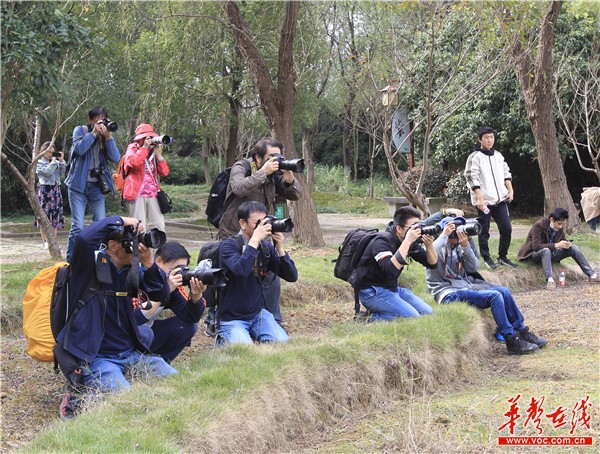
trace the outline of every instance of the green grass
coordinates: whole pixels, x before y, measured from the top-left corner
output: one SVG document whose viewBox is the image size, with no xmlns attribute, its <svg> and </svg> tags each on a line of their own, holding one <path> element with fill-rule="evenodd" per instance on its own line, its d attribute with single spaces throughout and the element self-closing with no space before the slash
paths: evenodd
<svg viewBox="0 0 600 454">
<path fill-rule="evenodd" d="M 363 325 L 351 323 L 340 326 L 324 340 L 297 339 L 286 345 L 265 345 L 257 347 L 233 346 L 203 354 L 182 367 L 180 376 L 140 383 L 130 391 L 106 397 L 104 402 L 68 424 L 57 422 L 39 435 L 25 451 L 38 452 L 60 451 L 65 452 L 177 452 L 191 438 L 200 439 L 211 426 L 246 405 L 259 393 L 275 387 L 277 383 L 288 382 L 310 387 L 311 383 L 304 383 L 318 371 L 333 371 L 337 366 L 369 368 L 400 355 L 409 347 L 415 354 L 428 347 L 441 354 L 456 349 L 457 344 L 464 341 L 478 318 L 476 311 L 466 307 L 448 306 L 441 309 L 421 323 L 414 320 L 400 320 L 390 323 Z"/>
</svg>

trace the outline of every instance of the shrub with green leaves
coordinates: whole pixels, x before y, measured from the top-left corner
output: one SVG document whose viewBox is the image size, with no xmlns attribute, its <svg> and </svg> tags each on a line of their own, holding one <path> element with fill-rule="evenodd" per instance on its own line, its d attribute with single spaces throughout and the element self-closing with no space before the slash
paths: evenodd
<svg viewBox="0 0 600 454">
<path fill-rule="evenodd" d="M 446 187 L 443 192 L 445 197 L 450 201 L 455 203 L 466 204 L 470 204 L 470 192 L 466 184 L 465 179 L 461 171 L 456 171 L 448 181 Z"/>
</svg>

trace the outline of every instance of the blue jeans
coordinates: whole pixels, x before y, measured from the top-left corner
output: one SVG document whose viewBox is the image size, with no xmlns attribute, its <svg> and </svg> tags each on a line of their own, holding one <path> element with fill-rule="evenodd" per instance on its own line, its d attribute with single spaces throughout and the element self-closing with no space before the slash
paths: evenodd
<svg viewBox="0 0 600 454">
<path fill-rule="evenodd" d="M 197 331 L 197 323 L 187 322 L 175 316 L 164 319 L 158 319 L 153 322 L 152 329 L 155 338 L 151 344 L 150 349 L 153 353 L 161 356 L 168 363 L 174 360 L 184 348 L 190 344 L 191 340 Z"/>
<path fill-rule="evenodd" d="M 548 248 L 543 248 L 531 254 L 530 258 L 533 262 L 542 264 L 543 269 L 546 280 L 551 277 L 553 277 L 552 263 L 558 263 L 565 258 L 572 257 L 582 270 L 588 277 L 593 275 L 594 271 L 584 256 L 580 249 L 576 245 L 572 245 L 570 249 L 556 249 L 552 251 Z"/>
<path fill-rule="evenodd" d="M 86 386 L 98 389 L 103 392 L 110 392 L 131 389 L 131 384 L 126 380 L 124 375 L 126 372 L 133 376 L 142 377 L 150 376 L 161 377 L 178 374 L 178 371 L 165 362 L 160 356 L 156 356 L 144 354 L 137 351 L 131 351 L 112 356 L 102 356 L 98 355 L 92 362 L 82 367 L 85 382 Z"/>
<path fill-rule="evenodd" d="M 97 221 L 106 217 L 105 204 L 105 198 L 98 187 L 97 183 L 87 182 L 85 194 L 68 189 L 68 195 L 71 212 L 72 220 L 71 228 L 69 233 L 66 254 L 66 259 L 69 263 L 72 255 L 76 237 L 84 226 L 86 203 L 89 202 L 89 206 L 92 213 L 92 220 Z"/>
<path fill-rule="evenodd" d="M 458 290 L 447 295 L 441 302 L 444 304 L 457 301 L 462 301 L 481 309 L 491 308 L 491 312 L 501 334 L 505 337 L 515 335 L 517 331 L 524 329 L 524 319 L 509 289 L 505 287 L 498 286 L 487 290 Z"/>
<path fill-rule="evenodd" d="M 255 340 L 259 342 L 287 342 L 289 337 L 285 330 L 275 321 L 274 317 L 270 312 L 263 308 L 252 320 L 242 320 L 220 321 L 217 339 L 217 345 L 223 345 L 226 343 L 239 343 L 250 344 Z"/>
<path fill-rule="evenodd" d="M 382 287 L 373 286 L 359 291 L 359 299 L 364 306 L 371 311 L 371 321 L 392 320 L 399 317 L 418 317 L 421 315 L 431 314 L 433 311 L 431 307 L 421 299 L 416 296 L 409 290 L 398 286 L 396 292 L 390 290 Z"/>
</svg>

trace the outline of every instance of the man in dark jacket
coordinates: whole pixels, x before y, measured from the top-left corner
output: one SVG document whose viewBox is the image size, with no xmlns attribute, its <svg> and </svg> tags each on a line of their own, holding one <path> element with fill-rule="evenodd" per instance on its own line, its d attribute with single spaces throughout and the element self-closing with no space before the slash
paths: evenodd
<svg viewBox="0 0 600 454">
<path fill-rule="evenodd" d="M 434 237 L 430 235 L 422 235 L 419 225 L 420 213 L 412 207 L 402 207 L 395 211 L 392 228 L 374 238 L 367 247 L 358 267 L 358 277 L 359 298 L 361 302 L 371 313 L 371 321 L 392 320 L 398 317 L 417 317 L 421 315 L 432 313 L 432 308 L 408 289 L 398 286 L 398 279 L 403 269 L 411 258 L 428 268 L 435 268 L 438 258 L 437 253 L 433 245 Z M 419 245 L 419 239 L 425 244 L 425 250 Z"/>
<path fill-rule="evenodd" d="M 254 340 L 262 342 L 287 342 L 289 338 L 286 332 L 275 320 L 272 314 L 265 309 L 265 289 L 269 284 L 270 275 L 278 276 L 289 282 L 295 282 L 299 276 L 294 263 L 283 248 L 284 236 L 282 232 L 272 232 L 272 226 L 267 217 L 268 212 L 263 203 L 252 201 L 241 204 L 238 213 L 241 235 L 229 238 L 222 243 L 220 249 L 220 265 L 227 270 L 229 279 L 218 305 L 219 328 L 218 333 L 218 343 L 250 343 Z M 268 241 L 269 236 L 273 242 Z"/>
<path fill-rule="evenodd" d="M 263 138 L 256 143 L 251 160 L 239 160 L 232 166 L 226 197 L 235 196 L 220 220 L 218 238 L 223 240 L 239 232 L 238 208 L 244 201 L 256 201 L 264 204 L 267 208 L 267 212 L 275 213 L 275 199 L 277 195 L 293 201 L 299 200 L 301 193 L 300 185 L 291 170 L 279 170 L 279 158 L 283 153 L 283 145 L 275 139 L 269 138 Z M 280 279 L 275 276 L 270 287 L 266 291 L 266 307 L 274 316 L 277 322 L 281 322 L 282 318 L 279 304 L 280 290 Z"/>
<path fill-rule="evenodd" d="M 558 263 L 565 258 L 572 257 L 592 282 L 596 282 L 600 281 L 598 273 L 594 271 L 579 248 L 565 237 L 564 228 L 567 222 L 569 215 L 568 211 L 562 208 L 555 208 L 548 217 L 537 221 L 530 230 L 524 243 L 517 256 L 520 261 L 531 260 L 536 263 L 541 263 L 543 268 L 544 273 L 548 288 L 554 288 L 556 284 L 553 277 L 552 263 Z"/>
<path fill-rule="evenodd" d="M 85 384 L 89 387 L 107 391 L 123 390 L 132 387 L 123 374 L 134 369 L 142 369 L 154 376 L 165 376 L 178 373 L 159 356 L 148 355 L 149 347 L 141 338 L 136 321 L 131 297 L 127 295 L 129 273 L 139 273 L 139 287 L 153 300 L 165 300 L 170 292 L 166 276 L 153 261 L 151 250 L 139 244 L 139 258 L 146 271 L 132 269 L 133 255 L 130 239 L 137 229 L 144 229 L 137 219 L 117 216 L 113 216 L 91 224 L 77 236 L 71 262 L 71 292 L 68 303 L 74 304 L 79 300 L 95 275 L 99 289 L 57 336 L 57 343 L 61 344 L 62 348 L 81 360 Z"/>
</svg>

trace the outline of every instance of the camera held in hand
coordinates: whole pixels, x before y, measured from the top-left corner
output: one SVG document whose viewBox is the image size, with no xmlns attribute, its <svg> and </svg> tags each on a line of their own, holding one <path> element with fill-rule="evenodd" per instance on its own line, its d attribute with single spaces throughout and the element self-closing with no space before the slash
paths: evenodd
<svg viewBox="0 0 600 454">
<path fill-rule="evenodd" d="M 183 285 L 189 285 L 192 277 L 196 278 L 206 285 L 221 287 L 225 286 L 227 281 L 225 269 L 221 268 L 213 268 L 202 270 L 190 270 L 186 265 L 180 265 L 175 268 L 180 269 L 183 277 Z"/>
<path fill-rule="evenodd" d="M 455 231 L 450 234 L 449 238 L 457 238 L 457 232 L 463 232 L 469 236 L 477 236 L 481 232 L 482 228 L 479 218 L 473 218 L 467 219 L 461 218 L 454 221 L 456 227 Z"/>
<path fill-rule="evenodd" d="M 53 152 L 52 153 L 52 157 L 59 158 L 61 157 L 62 153 L 59 151 L 55 151 Z"/>
<path fill-rule="evenodd" d="M 154 136 L 151 140 L 151 143 L 159 145 L 162 144 L 168 144 L 172 141 L 172 137 L 168 135 L 163 135 L 155 137 Z"/>
<path fill-rule="evenodd" d="M 421 237 L 420 237 L 414 242 L 418 243 L 422 243 L 423 242 L 422 237 L 424 235 L 430 235 L 434 237 L 438 237 L 442 230 L 441 228 L 438 224 L 430 225 L 425 225 L 422 223 L 418 223 L 412 228 L 420 228 L 421 230 Z"/>
<path fill-rule="evenodd" d="M 304 159 L 297 159 L 287 160 L 281 155 L 275 155 L 275 156 L 279 163 L 279 170 L 288 170 L 296 173 L 300 173 L 304 172 L 305 166 Z"/>
<path fill-rule="evenodd" d="M 294 226 L 293 221 L 289 218 L 279 219 L 272 215 L 268 215 L 263 219 L 267 219 L 266 223 L 271 224 L 272 228 L 272 233 L 282 232 L 283 233 L 288 233 L 292 231 Z M 255 226 L 258 226 L 263 220 L 258 220 Z"/>
<path fill-rule="evenodd" d="M 157 249 L 166 243 L 166 234 L 162 231 L 156 228 L 152 228 L 149 232 L 141 232 L 137 234 L 138 243 L 150 248 Z M 122 241 L 122 245 L 129 254 L 133 252 L 132 248 L 133 242 L 134 228 L 128 225 L 125 229 L 125 236 Z"/>
<path fill-rule="evenodd" d="M 102 194 L 105 195 L 111 192 L 111 188 L 108 183 L 104 176 L 104 172 L 102 168 L 98 169 L 92 169 L 90 172 L 90 176 L 97 179 L 96 183 Z"/>
<path fill-rule="evenodd" d="M 105 125 L 109 132 L 114 132 L 118 130 L 118 124 L 115 122 L 107 118 L 104 119 L 100 122 Z"/>
</svg>

